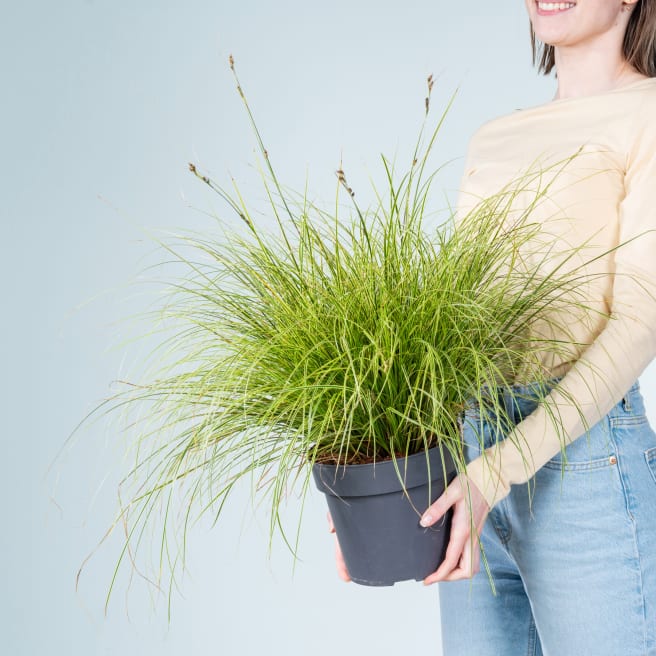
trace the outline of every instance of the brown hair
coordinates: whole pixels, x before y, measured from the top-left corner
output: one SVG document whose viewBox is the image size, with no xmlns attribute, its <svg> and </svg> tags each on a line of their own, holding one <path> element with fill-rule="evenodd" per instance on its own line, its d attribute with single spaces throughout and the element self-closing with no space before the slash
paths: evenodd
<svg viewBox="0 0 656 656">
<path fill-rule="evenodd" d="M 656 77 L 656 0 L 638 0 L 631 13 L 623 41 L 623 54 L 628 63 L 641 73 L 650 77 Z M 548 75 L 555 68 L 555 61 L 554 46 L 538 42 L 531 24 L 530 31 L 533 66 L 538 62 L 538 72 Z"/>
</svg>

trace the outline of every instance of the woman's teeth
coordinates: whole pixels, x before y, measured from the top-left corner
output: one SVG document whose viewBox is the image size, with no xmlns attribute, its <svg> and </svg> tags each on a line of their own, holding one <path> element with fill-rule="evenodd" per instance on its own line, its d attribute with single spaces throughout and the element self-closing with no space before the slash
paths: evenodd
<svg viewBox="0 0 656 656">
<path fill-rule="evenodd" d="M 553 11 L 569 9 L 575 6 L 575 3 L 567 2 L 554 3 L 552 2 L 538 2 L 538 8 L 543 11 Z"/>
</svg>

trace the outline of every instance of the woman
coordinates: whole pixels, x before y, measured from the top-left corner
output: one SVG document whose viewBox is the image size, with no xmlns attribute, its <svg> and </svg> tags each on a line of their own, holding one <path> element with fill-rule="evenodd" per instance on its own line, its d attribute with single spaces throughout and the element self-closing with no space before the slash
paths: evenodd
<svg viewBox="0 0 656 656">
<path fill-rule="evenodd" d="M 444 582 L 439 586 L 444 656 L 583 655 L 633 656 L 656 653 L 656 435 L 648 425 L 636 380 L 656 353 L 656 0 L 580 0 L 553 4 L 526 0 L 535 58 L 538 51 L 541 72 L 557 71 L 558 90 L 553 101 L 486 122 L 471 139 L 458 207 L 464 212 L 479 199 L 494 193 L 531 163 L 560 161 L 580 151 L 550 191 L 549 201 L 535 208 L 533 217 L 549 225 L 550 233 L 567 245 L 584 243 L 597 250 L 598 259 L 590 265 L 592 304 L 602 310 L 590 319 L 571 325 L 576 350 L 569 359 L 545 362 L 554 376 L 554 389 L 539 406 L 530 385 L 517 387 L 526 400 L 509 408 L 517 423 L 506 435 L 497 435 L 483 416 L 483 432 L 473 430 L 482 423 L 473 410 L 465 416 L 464 432 L 469 466 L 422 516 L 424 527 L 437 522 L 449 508 L 454 508 L 451 537 L 445 561 L 424 583 Z M 345 580 L 349 578 L 337 546 L 338 571 Z M 478 534 L 488 563 L 481 572 Z M 555 411 L 562 429 L 559 434 L 549 417 Z M 560 448 L 563 434 L 567 442 L 564 463 Z M 497 592 L 492 593 L 487 567 Z"/>
</svg>

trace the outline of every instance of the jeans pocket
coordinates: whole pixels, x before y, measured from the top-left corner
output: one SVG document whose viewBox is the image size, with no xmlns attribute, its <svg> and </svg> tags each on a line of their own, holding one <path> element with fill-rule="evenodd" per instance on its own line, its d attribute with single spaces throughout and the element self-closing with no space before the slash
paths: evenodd
<svg viewBox="0 0 656 656">
<path fill-rule="evenodd" d="M 636 414 L 623 417 L 612 417 L 610 420 L 611 424 L 614 428 L 633 427 L 641 427 L 649 424 L 648 418 L 643 414 Z"/>
<path fill-rule="evenodd" d="M 564 457 L 561 451 L 544 465 L 548 468 L 569 471 L 580 472 L 608 467 L 616 464 L 616 447 L 611 432 L 610 426 L 607 420 L 602 420 L 585 433 L 566 446 Z"/>
<path fill-rule="evenodd" d="M 615 465 L 616 461 L 612 455 L 607 457 L 597 458 L 593 458 L 586 460 L 580 460 L 573 462 L 568 459 L 565 463 L 562 459 L 556 458 L 549 461 L 543 466 L 547 469 L 552 469 L 570 472 L 587 472 L 592 470 L 610 467 Z"/>
<path fill-rule="evenodd" d="M 645 451 L 645 457 L 647 465 L 656 484 L 656 447 L 653 447 Z"/>
</svg>

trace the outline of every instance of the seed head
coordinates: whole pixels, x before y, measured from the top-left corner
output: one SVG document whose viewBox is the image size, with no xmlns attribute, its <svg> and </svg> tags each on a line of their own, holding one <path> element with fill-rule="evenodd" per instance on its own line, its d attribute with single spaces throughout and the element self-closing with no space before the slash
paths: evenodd
<svg viewBox="0 0 656 656">
<path fill-rule="evenodd" d="M 429 74 L 427 79 L 428 95 L 425 99 L 425 111 L 427 115 L 430 107 L 430 98 L 434 84 L 433 74 Z"/>
<path fill-rule="evenodd" d="M 189 162 L 188 166 L 190 171 L 204 182 L 209 185 L 211 181 L 210 180 L 207 176 L 201 175 L 198 172 L 196 167 L 194 163 Z"/>
<path fill-rule="evenodd" d="M 337 169 L 336 173 L 339 182 L 347 191 L 352 198 L 355 194 L 351 187 L 347 183 L 343 169 Z"/>
</svg>

